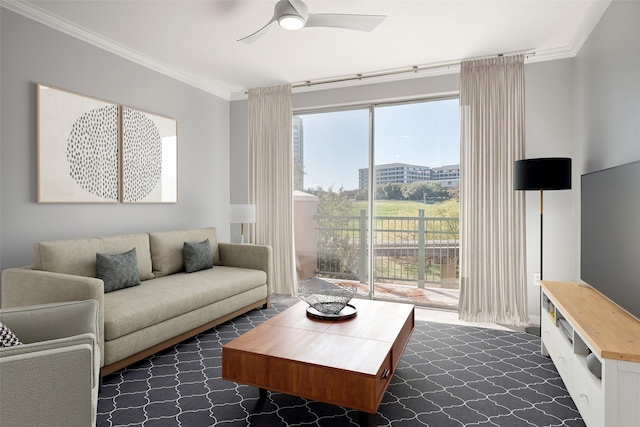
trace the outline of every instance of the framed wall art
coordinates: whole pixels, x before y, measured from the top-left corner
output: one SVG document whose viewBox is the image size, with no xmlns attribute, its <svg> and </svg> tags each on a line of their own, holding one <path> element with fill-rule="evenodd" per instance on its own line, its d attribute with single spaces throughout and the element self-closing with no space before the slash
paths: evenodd
<svg viewBox="0 0 640 427">
<path fill-rule="evenodd" d="M 38 83 L 37 88 L 38 190 L 37 188 L 38 203 L 118 203 L 120 195 L 119 128 L 119 105 L 47 86 Z"/>
<path fill-rule="evenodd" d="M 122 106 L 122 203 L 177 203 L 177 122 L 172 119 Z"/>
</svg>

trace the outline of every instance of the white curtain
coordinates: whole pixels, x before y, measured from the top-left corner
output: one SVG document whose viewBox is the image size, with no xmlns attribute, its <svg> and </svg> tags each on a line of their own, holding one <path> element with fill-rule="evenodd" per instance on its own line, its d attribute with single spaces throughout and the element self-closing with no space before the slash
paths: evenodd
<svg viewBox="0 0 640 427">
<path fill-rule="evenodd" d="M 463 320 L 482 322 L 493 322 L 520 326 L 527 325 L 526 304 L 525 227 L 524 193 L 513 189 L 513 162 L 523 158 L 525 139 L 525 100 L 523 55 L 513 56 L 463 61 L 461 65 L 460 88 L 461 120 L 461 162 L 460 215 L 461 224 L 460 287 L 459 317 Z"/>
<path fill-rule="evenodd" d="M 256 222 L 249 232 L 251 242 L 270 245 L 273 249 L 274 275 L 274 292 L 280 294 L 295 294 L 294 278 L 295 274 L 293 228 L 292 143 L 292 116 L 291 85 L 279 86 L 251 89 L 248 94 L 249 183 L 249 203 L 256 204 Z"/>
</svg>

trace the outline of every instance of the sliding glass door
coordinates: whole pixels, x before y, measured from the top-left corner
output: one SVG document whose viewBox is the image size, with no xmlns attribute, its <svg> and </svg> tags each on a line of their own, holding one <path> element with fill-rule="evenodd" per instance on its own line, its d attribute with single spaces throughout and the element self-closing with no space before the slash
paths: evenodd
<svg viewBox="0 0 640 427">
<path fill-rule="evenodd" d="M 459 294 L 457 281 L 459 242 L 458 236 L 459 212 L 458 190 L 460 178 L 459 108 L 457 99 L 381 105 L 374 108 L 374 177 L 370 188 L 374 196 L 373 255 L 373 278 L 375 297 L 380 299 L 401 300 L 423 305 L 456 308 Z"/>
<path fill-rule="evenodd" d="M 368 191 L 359 189 L 358 168 L 368 166 L 370 153 L 370 108 L 359 108 L 346 110 L 311 113 L 293 116 L 294 168 L 294 227 L 296 254 L 296 267 L 299 284 L 304 283 L 317 276 L 336 284 L 345 283 L 358 283 L 360 296 L 369 295 L 368 276 L 367 226 L 368 210 Z"/>
<path fill-rule="evenodd" d="M 459 119 L 457 98 L 404 103 L 372 105 L 353 109 L 297 113 L 294 118 L 294 155 L 296 263 L 300 282 L 319 277 L 333 284 L 358 283 L 360 296 L 390 300 L 404 300 L 418 304 L 456 308 L 458 299 L 458 252 Z"/>
</svg>

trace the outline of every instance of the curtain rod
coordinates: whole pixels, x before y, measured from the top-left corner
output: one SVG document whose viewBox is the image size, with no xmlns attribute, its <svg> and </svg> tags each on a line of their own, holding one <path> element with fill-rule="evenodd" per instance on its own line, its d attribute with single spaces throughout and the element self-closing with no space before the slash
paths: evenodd
<svg viewBox="0 0 640 427">
<path fill-rule="evenodd" d="M 292 83 L 292 89 L 303 87 L 309 87 L 319 85 L 359 80 L 409 73 L 417 73 L 421 71 L 455 66 L 459 66 L 463 60 L 435 65 L 413 66 L 412 67 L 382 72 L 367 73 L 367 74 L 362 73 L 351 76 L 347 76 L 314 81 L 308 80 L 308 81 Z M 464 60 L 473 60 L 516 55 L 520 54 L 526 56 L 534 56 L 536 52 L 530 49 L 529 50 L 517 51 L 508 53 L 471 58 Z M 244 92 L 248 95 L 248 90 Z"/>
<path fill-rule="evenodd" d="M 318 85 L 344 82 L 348 81 L 359 80 L 409 73 L 417 73 L 417 72 L 431 69 L 446 68 L 460 65 L 462 61 L 453 61 L 455 62 L 444 63 L 436 65 L 414 66 L 407 68 L 400 69 L 383 72 L 368 73 L 366 74 L 362 73 L 351 76 L 340 77 L 315 81 L 308 80 L 308 81 L 293 83 L 291 88 L 308 87 Z M 535 51 L 530 50 L 518 51 L 509 53 L 485 56 L 466 59 L 464 60 L 473 60 L 490 58 L 516 55 L 521 54 L 525 56 L 531 56 L 535 55 Z"/>
<path fill-rule="evenodd" d="M 305 87 L 309 87 L 318 85 L 343 82 L 357 80 L 395 75 L 409 73 L 416 73 L 423 70 L 450 67 L 459 65 L 460 61 L 456 62 L 446 63 L 430 66 L 412 66 L 411 68 L 401 69 L 389 71 L 364 74 L 360 73 L 352 76 L 341 77 L 323 80 L 299 82 L 292 84 L 292 88 Z"/>
</svg>

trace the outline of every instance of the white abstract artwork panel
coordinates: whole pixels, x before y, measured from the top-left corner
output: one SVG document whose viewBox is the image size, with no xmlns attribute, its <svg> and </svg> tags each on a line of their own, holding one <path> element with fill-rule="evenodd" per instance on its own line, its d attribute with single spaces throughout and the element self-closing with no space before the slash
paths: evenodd
<svg viewBox="0 0 640 427">
<path fill-rule="evenodd" d="M 37 88 L 38 106 L 38 203 L 117 203 L 119 199 L 119 105 L 39 84 Z"/>
<path fill-rule="evenodd" d="M 177 122 L 172 119 L 126 107 L 123 107 L 123 199 L 123 203 L 177 203 Z"/>
</svg>

